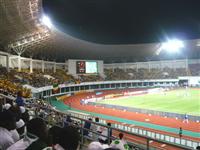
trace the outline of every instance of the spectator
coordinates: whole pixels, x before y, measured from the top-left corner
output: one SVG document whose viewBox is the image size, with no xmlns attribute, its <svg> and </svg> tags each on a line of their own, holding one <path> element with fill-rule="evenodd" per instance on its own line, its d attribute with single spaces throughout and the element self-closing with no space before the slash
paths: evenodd
<svg viewBox="0 0 200 150">
<path fill-rule="evenodd" d="M 90 117 L 88 121 L 85 121 L 85 123 L 83 129 L 84 127 L 83 132 L 83 134 L 84 136 L 88 136 L 89 132 L 88 130 L 90 129 L 91 125 L 91 123 L 92 119 Z"/>
<path fill-rule="evenodd" d="M 107 144 L 103 144 L 99 142 L 95 141 L 93 142 L 91 142 L 88 146 L 88 150 L 103 150 L 109 148 L 109 147 Z"/>
<path fill-rule="evenodd" d="M 28 131 L 27 135 L 32 138 L 33 136 L 34 140 L 33 140 L 34 142 L 26 149 L 29 150 L 40 150 L 46 147 L 47 147 L 47 128 L 46 124 L 42 119 L 38 118 L 35 118 L 31 120 L 27 123 L 27 133 Z"/>
<path fill-rule="evenodd" d="M 64 120 L 64 127 L 66 127 L 72 124 L 72 120 L 70 114 L 69 115 L 68 114 Z"/>
<path fill-rule="evenodd" d="M 10 131 L 15 129 L 16 127 L 16 119 L 12 112 L 8 110 L 1 112 L 0 115 L 0 138 L 1 136 L 0 143 L 0 149 L 3 150 L 7 149 L 10 145 L 14 144 L 15 141 L 14 140 L 12 136 L 12 133 Z"/>
<path fill-rule="evenodd" d="M 6 150 L 23 150 L 30 146 L 30 145 L 38 139 L 38 137 L 36 137 L 36 136 L 32 134 L 31 136 L 30 133 L 28 135 L 23 135 L 24 133 L 24 129 L 25 125 L 22 119 L 20 119 L 16 124 L 18 128 L 17 130 L 19 133 L 20 135 L 20 132 L 22 136 L 24 136 L 24 138 L 23 138 L 12 145 Z"/>
<path fill-rule="evenodd" d="M 68 126 L 68 127 L 61 129 L 61 130 L 60 134 L 58 138 L 58 142 L 54 147 L 55 150 L 65 149 L 66 150 L 77 150 L 79 149 L 79 145 L 80 135 L 77 129 L 72 126 Z"/>
<path fill-rule="evenodd" d="M 16 123 L 16 128 L 18 133 L 21 139 L 24 135 L 25 133 L 25 122 L 21 119 L 17 122 Z"/>
<path fill-rule="evenodd" d="M 11 104 L 7 103 L 5 105 L 4 104 L 2 108 L 5 110 L 9 110 L 11 106 Z"/>
<path fill-rule="evenodd" d="M 112 148 L 123 150 L 129 150 L 130 148 L 127 143 L 123 138 L 124 137 L 123 133 L 119 133 L 119 139 L 116 139 L 110 144 L 111 148 Z"/>
<path fill-rule="evenodd" d="M 63 129 L 57 126 L 54 126 L 50 128 L 48 134 L 49 144 L 52 145 L 56 145 L 59 141 L 59 136 L 62 130 Z"/>
<path fill-rule="evenodd" d="M 98 124 L 92 124 L 91 127 L 91 131 L 92 129 L 93 133 L 90 134 L 92 134 L 92 138 L 95 140 L 98 140 L 99 135 L 97 134 L 98 133 L 99 133 L 100 135 L 102 131 L 101 130 L 101 126 L 97 125 Z M 99 118 L 97 117 L 96 116 L 95 121 L 97 123 L 99 123 Z M 96 134 L 95 132 L 96 132 L 97 132 Z"/>
<path fill-rule="evenodd" d="M 107 148 L 105 149 L 103 150 L 120 150 L 122 149 L 114 148 Z"/>
<path fill-rule="evenodd" d="M 20 136 L 17 130 L 15 129 L 13 130 L 10 131 L 10 132 L 14 141 L 14 143 L 18 141 L 20 138 Z"/>
<path fill-rule="evenodd" d="M 184 133 L 182 133 L 183 131 L 181 126 L 179 129 L 179 137 L 182 138 L 182 134 Z"/>
<path fill-rule="evenodd" d="M 19 121 L 21 117 L 21 113 L 22 114 L 19 106 L 18 105 L 14 105 L 10 107 L 9 110 L 12 111 L 16 118 L 16 121 Z"/>
<path fill-rule="evenodd" d="M 108 127 L 105 127 L 102 132 L 101 135 L 100 137 L 99 135 L 99 142 L 104 143 L 102 144 L 107 144 L 111 143 L 112 131 L 112 129 L 110 127 L 111 127 L 111 123 L 107 123 L 107 125 Z M 108 139 L 109 136 L 110 139 Z"/>
<path fill-rule="evenodd" d="M 17 94 L 16 102 L 18 106 L 24 106 L 24 100 L 22 98 L 22 92 L 20 90 Z"/>
<path fill-rule="evenodd" d="M 29 121 L 30 117 L 28 111 L 29 110 L 24 109 L 26 110 L 22 109 L 25 107 L 20 106 L 20 108 L 22 115 L 21 113 L 21 118 L 25 123 L 25 124 Z"/>
<path fill-rule="evenodd" d="M 200 146 L 197 146 L 196 149 L 199 150 L 200 150 Z"/>
</svg>

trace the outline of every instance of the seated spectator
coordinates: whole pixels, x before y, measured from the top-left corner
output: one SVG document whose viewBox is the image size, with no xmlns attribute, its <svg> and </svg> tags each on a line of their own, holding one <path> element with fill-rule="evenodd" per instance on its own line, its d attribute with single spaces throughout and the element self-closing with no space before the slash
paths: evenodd
<svg viewBox="0 0 200 150">
<path fill-rule="evenodd" d="M 88 121 L 85 121 L 85 123 L 83 129 L 84 127 L 83 132 L 83 134 L 84 136 L 88 136 L 89 132 L 88 130 L 90 129 L 91 125 L 91 123 L 92 119 L 90 117 Z"/>
<path fill-rule="evenodd" d="M 54 126 L 50 128 L 48 134 L 48 140 L 50 145 L 56 145 L 59 141 L 59 137 L 60 133 L 62 130 L 63 129 L 57 126 Z"/>
<path fill-rule="evenodd" d="M 111 143 L 111 139 L 109 141 L 108 137 L 112 138 L 110 137 L 112 137 L 112 129 L 110 128 L 109 127 L 111 127 L 111 123 L 107 123 L 107 125 L 108 127 L 105 127 L 102 132 L 101 135 L 100 137 L 99 135 L 99 142 L 104 143 L 102 144 L 107 144 Z"/>
<path fill-rule="evenodd" d="M 88 145 L 88 149 L 86 150 L 103 150 L 108 148 L 110 147 L 106 144 L 103 144 L 99 142 L 95 141 L 93 142 L 92 142 Z"/>
<path fill-rule="evenodd" d="M 10 130 L 10 132 L 15 143 L 16 142 L 20 139 L 20 136 L 17 130 L 15 128 L 14 130 Z"/>
<path fill-rule="evenodd" d="M 101 134 L 102 130 L 101 132 L 101 126 L 94 124 L 92 124 L 90 128 L 93 132 L 90 133 L 93 135 L 91 135 L 94 140 L 98 140 L 99 135 L 97 134 L 98 133 Z M 97 116 L 95 119 L 96 124 L 97 123 L 99 123 L 99 119 Z M 97 133 L 96 133 L 94 132 L 98 132 Z"/>
<path fill-rule="evenodd" d="M 17 142 L 20 138 L 20 136 L 18 130 L 20 131 L 20 135 L 21 133 L 20 129 L 21 130 L 22 130 L 24 125 L 26 124 L 24 122 L 21 118 L 20 120 L 22 112 L 20 108 L 21 107 L 23 106 L 18 107 L 20 106 L 16 105 L 12 105 L 14 106 L 11 106 L 9 110 L 15 114 L 16 120 L 16 129 L 12 130 L 11 131 L 14 141 Z M 24 133 L 23 131 L 22 135 Z"/>
<path fill-rule="evenodd" d="M 110 143 L 111 148 L 114 148 L 122 150 L 129 150 L 130 149 L 127 143 L 123 138 L 124 137 L 123 133 L 119 133 L 119 139 L 114 139 L 116 140 L 112 141 L 111 145 Z"/>
<path fill-rule="evenodd" d="M 71 126 L 68 126 L 68 127 L 61 129 L 60 135 L 59 135 L 57 140 L 58 140 L 57 144 L 54 147 L 55 150 L 77 150 L 79 149 L 79 145 L 80 135 L 78 131 L 75 127 Z"/>
<path fill-rule="evenodd" d="M 122 149 L 114 148 L 107 148 L 105 149 L 103 150 L 120 150 Z"/>
<path fill-rule="evenodd" d="M 8 103 L 5 103 L 7 104 L 3 105 L 2 109 L 3 107 L 3 110 L 9 110 L 12 105 Z"/>
<path fill-rule="evenodd" d="M 22 138 L 24 136 L 25 132 L 25 122 L 21 119 L 17 122 L 16 123 L 16 129 L 18 133 L 20 138 Z"/>
<path fill-rule="evenodd" d="M 66 127 L 70 125 L 71 125 L 72 121 L 71 117 L 72 116 L 68 115 L 64 118 L 64 127 Z"/>
<path fill-rule="evenodd" d="M 28 112 L 29 111 L 24 108 L 25 107 L 20 106 L 20 108 L 22 115 L 21 113 L 21 118 L 25 123 L 25 124 L 29 121 L 30 117 Z"/>
<path fill-rule="evenodd" d="M 200 150 L 200 146 L 197 146 L 196 149 L 199 150 Z"/>
<path fill-rule="evenodd" d="M 15 140 L 13 139 L 12 134 L 10 131 L 15 129 L 16 127 L 16 119 L 12 112 L 8 110 L 4 110 L 6 111 L 0 112 L 0 149 L 3 150 L 7 149 L 7 148 L 13 144 L 14 144 Z"/>
<path fill-rule="evenodd" d="M 22 150 L 26 149 L 33 143 L 38 140 L 38 137 L 36 135 L 29 133 L 28 134 L 23 136 L 25 137 L 23 138 L 12 145 L 6 150 Z M 23 119 L 19 119 L 21 120 L 16 123 L 16 124 L 19 128 L 20 130 L 18 131 L 24 132 L 23 127 L 25 127 L 25 126 L 23 121 L 20 121 Z M 35 127 L 34 126 L 36 127 L 34 128 L 39 127 L 41 127 L 41 125 L 36 126 L 36 125 L 32 125 L 34 127 L 30 127 L 28 128 L 33 128 Z M 30 131 L 34 129 L 30 129 L 29 129 L 29 132 L 32 132 Z M 39 128 L 38 130 L 40 130 Z M 35 129 L 36 130 L 38 129 Z"/>
<path fill-rule="evenodd" d="M 27 123 L 27 136 L 34 139 L 33 141 L 27 149 L 28 150 L 40 150 L 46 147 L 47 147 L 47 132 L 48 134 L 47 129 L 46 123 L 41 119 L 39 118 L 35 118 L 31 120 Z"/>
</svg>

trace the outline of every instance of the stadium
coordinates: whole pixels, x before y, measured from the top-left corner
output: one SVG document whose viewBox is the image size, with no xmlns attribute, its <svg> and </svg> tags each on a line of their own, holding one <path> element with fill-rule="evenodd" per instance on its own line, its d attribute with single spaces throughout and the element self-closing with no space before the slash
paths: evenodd
<svg viewBox="0 0 200 150">
<path fill-rule="evenodd" d="M 81 38 L 81 33 L 87 34 L 80 29 L 77 34 L 73 34 L 75 27 L 68 26 L 68 32 L 64 32 L 63 28 L 58 23 L 54 24 L 45 12 L 49 12 L 46 2 L 41 0 L 1 0 L 0 5 L 0 108 L 0 150 L 44 149 L 89 150 L 117 149 L 122 150 L 163 150 L 198 149 L 200 145 L 200 43 L 199 37 L 180 40 L 176 38 L 167 38 L 163 41 L 139 42 L 133 42 L 111 43 L 114 38 L 108 42 L 101 41 L 99 32 L 94 32 L 95 38 L 91 39 Z M 102 7 L 103 3 L 86 1 L 84 4 L 77 2 L 81 7 L 78 12 L 85 7 L 89 9 L 97 4 Z M 75 3 L 57 2 L 63 5 L 69 5 L 74 8 Z M 52 5 L 62 13 L 63 7 Z M 105 5 L 110 8 L 110 4 Z M 93 14 L 87 12 L 86 15 Z M 74 11 L 79 9 L 71 9 Z"/>
</svg>

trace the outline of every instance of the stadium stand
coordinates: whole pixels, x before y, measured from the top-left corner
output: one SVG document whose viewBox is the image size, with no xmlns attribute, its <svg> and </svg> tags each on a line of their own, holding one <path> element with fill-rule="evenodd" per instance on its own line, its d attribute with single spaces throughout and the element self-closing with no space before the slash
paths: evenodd
<svg viewBox="0 0 200 150">
<path fill-rule="evenodd" d="M 171 143 L 131 132 L 130 128 L 119 123 L 112 126 L 106 126 L 107 122 L 111 122 L 111 120 L 107 120 L 72 110 L 65 112 L 59 112 L 53 104 L 52 106 L 48 96 L 44 101 L 45 96 L 51 95 L 70 94 L 62 96 L 66 99 L 70 95 L 77 94 L 80 99 L 78 92 L 94 91 L 100 87 L 107 89 L 112 88 L 118 88 L 117 83 L 111 84 L 103 84 L 104 81 L 133 80 L 168 79 L 176 80 L 180 76 L 196 76 L 200 75 L 200 69 L 199 60 L 190 60 L 186 59 L 178 60 L 143 62 L 102 64 L 103 75 L 96 73 L 92 75 L 76 75 L 68 73 L 70 68 L 68 61 L 62 62 L 55 62 L 56 55 L 60 55 L 67 56 L 66 51 L 60 51 L 69 45 L 73 48 L 75 44 L 80 44 L 77 49 L 86 49 L 91 45 L 91 50 L 96 47 L 96 44 L 91 43 L 69 37 L 59 31 L 50 29 L 41 22 L 41 18 L 43 10 L 42 5 L 42 0 L 22 0 L 18 1 L 2 0 L 0 3 L 0 90 L 0 149 L 4 150 L 31 149 L 59 149 L 74 150 L 79 149 L 83 150 L 88 149 L 92 150 L 110 148 L 118 148 L 118 141 L 121 145 L 120 146 L 127 150 L 134 149 L 138 150 L 149 149 L 163 149 L 162 147 L 158 147 L 149 141 L 153 141 L 174 147 L 180 149 L 189 149 L 192 147 L 186 147 L 176 143 Z M 71 99 L 65 103 L 72 107 L 76 103 L 80 104 L 80 100 Z M 190 146 L 200 144 L 195 141 L 182 139 Z M 125 89 L 133 83 L 119 83 L 119 87 Z M 120 132 L 124 133 L 124 137 L 131 137 L 126 142 L 122 141 L 122 136 L 118 137 Z M 52 88 L 57 88 L 61 86 L 59 93 L 54 93 Z M 98 49 L 110 49 L 106 46 L 99 45 Z M 34 90 L 40 93 L 39 97 L 32 94 Z M 123 49 L 123 46 L 116 46 L 115 50 Z M 103 80 L 102 84 L 96 85 L 92 82 L 98 82 Z M 149 44 L 145 45 L 141 44 L 141 47 L 148 47 Z M 89 121 L 90 127 L 84 126 Z M 106 140 L 99 141 L 99 137 Z M 122 94 L 118 90 L 116 94 Z M 141 131 L 147 133 L 146 129 Z M 152 44 L 155 48 L 157 44 Z M 111 91 L 105 91 L 106 94 Z M 122 130 L 123 127 L 128 130 Z M 135 44 L 131 47 L 135 48 Z M 198 39 L 193 42 L 198 42 Z M 141 48 L 136 46 L 136 49 Z M 176 137 L 171 138 L 176 139 Z"/>
<path fill-rule="evenodd" d="M 190 64 L 189 66 L 191 75 L 194 76 L 199 76 L 200 74 L 200 65 L 198 64 Z"/>
<path fill-rule="evenodd" d="M 159 69 L 150 69 L 152 70 L 146 69 L 137 69 L 139 70 L 132 69 L 128 69 L 126 70 L 117 68 L 115 69 L 105 69 L 106 80 L 134 80 L 151 79 L 174 79 L 180 76 L 186 76 L 188 75 L 188 71 L 185 70 L 187 69 L 181 68 L 173 69 L 169 68 Z"/>
</svg>

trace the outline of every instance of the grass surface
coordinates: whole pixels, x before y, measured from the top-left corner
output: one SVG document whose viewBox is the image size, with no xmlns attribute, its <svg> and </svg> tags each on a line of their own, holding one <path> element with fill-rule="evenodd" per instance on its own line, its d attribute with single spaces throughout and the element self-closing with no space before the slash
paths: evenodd
<svg viewBox="0 0 200 150">
<path fill-rule="evenodd" d="M 186 113 L 191 115 L 200 116 L 200 89 L 178 89 L 180 90 L 176 90 L 165 92 L 167 94 L 162 93 L 158 93 L 150 94 L 135 96 L 117 98 L 113 99 L 109 99 L 103 100 L 97 103 L 109 104 L 131 107 L 140 108 L 145 109 L 162 111 L 167 112 L 171 112 L 183 114 Z"/>
</svg>

